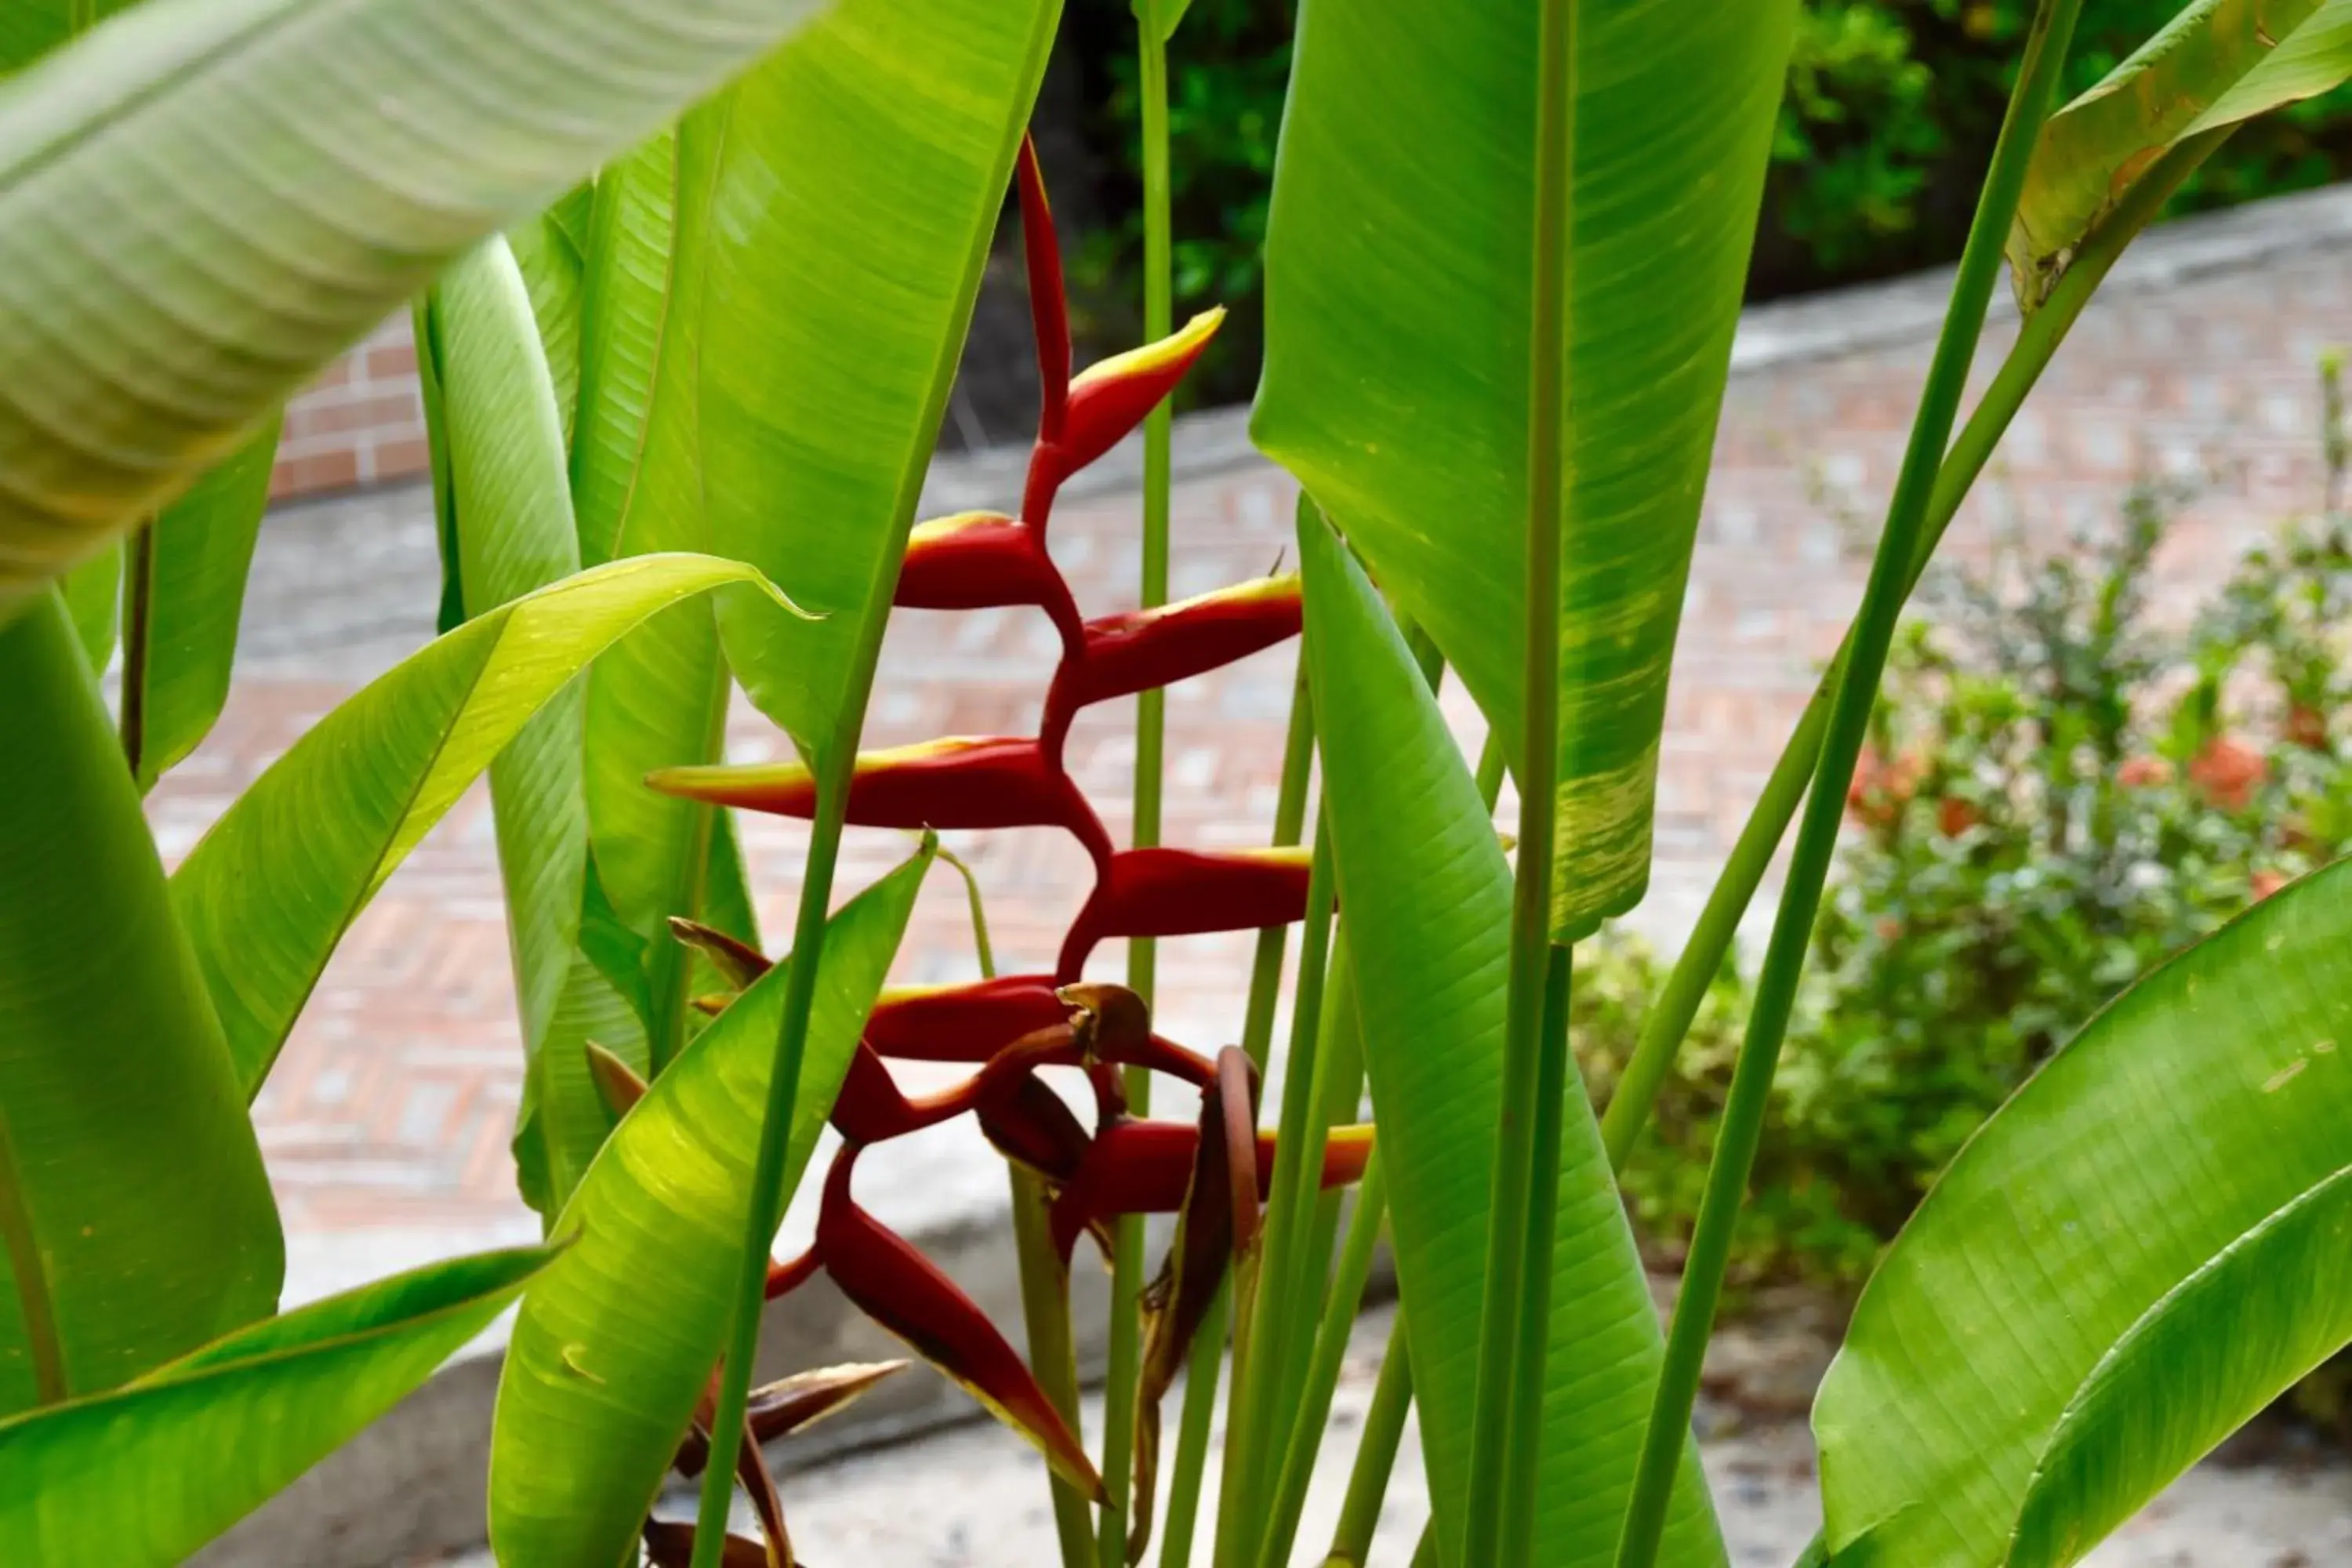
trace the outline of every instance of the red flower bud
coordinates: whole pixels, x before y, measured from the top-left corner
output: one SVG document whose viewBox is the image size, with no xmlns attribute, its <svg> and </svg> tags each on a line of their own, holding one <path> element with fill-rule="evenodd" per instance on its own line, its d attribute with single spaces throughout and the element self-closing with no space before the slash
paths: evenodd
<svg viewBox="0 0 2352 1568">
<path fill-rule="evenodd" d="M 764 1444 L 795 1433 L 847 1406 L 881 1381 L 908 1365 L 903 1359 L 872 1363 L 847 1363 L 799 1373 L 750 1392 L 745 1427 L 755 1444 Z M 675 1468 L 687 1478 L 698 1476 L 709 1460 L 708 1425 L 711 1417 L 711 1396 L 708 1393 L 677 1458 Z"/>
<path fill-rule="evenodd" d="M 1100 618 L 1086 623 L 1083 656 L 1064 667 L 1060 704 L 1049 698 L 1049 708 L 1076 708 L 1164 686 L 1212 670 L 1298 635 L 1301 625 L 1300 579 L 1295 574 L 1247 582 L 1161 607 Z"/>
<path fill-rule="evenodd" d="M 901 607 L 937 610 L 968 610 L 1009 605 L 1060 606 L 1068 599 L 1068 590 L 1043 548 L 1025 525 L 999 512 L 971 511 L 921 522 L 912 531 L 893 599 Z"/>
<path fill-rule="evenodd" d="M 1041 441 L 1057 439 L 1062 433 L 1070 382 L 1071 350 L 1062 260 L 1043 177 L 1032 139 L 1024 133 L 1017 163 L 1017 189 L 1028 285 L 1043 396 L 1040 421 Z"/>
<path fill-rule="evenodd" d="M 1225 312 L 1220 307 L 1197 315 L 1171 336 L 1095 363 L 1071 382 L 1065 426 L 1058 438 L 1045 437 L 1038 455 L 1043 472 L 1032 477 L 1055 487 L 1103 455 L 1135 428 L 1174 389 L 1220 327 Z"/>
<path fill-rule="evenodd" d="M 1063 826 L 1084 836 L 1082 824 L 1093 821 L 1091 811 L 1066 775 L 1048 764 L 1036 742 L 1031 739 L 955 737 L 860 753 L 852 778 L 847 820 L 853 826 L 901 828 L 975 829 L 1038 826 Z M 814 817 L 816 802 L 815 776 L 804 763 L 794 762 L 766 764 L 693 766 L 658 770 L 647 775 L 647 785 L 666 795 L 803 819 Z"/>
<path fill-rule="evenodd" d="M 590 1075 L 606 1108 L 616 1120 L 625 1117 L 647 1090 L 647 1085 L 632 1066 L 599 1044 L 590 1040 L 584 1043 Z"/>
<path fill-rule="evenodd" d="M 1036 1446 L 1055 1472 L 1098 1504 L 1105 1500 L 1102 1483 L 1084 1450 L 1021 1358 L 975 1303 L 908 1244 L 856 1207 L 849 1193 L 856 1150 L 845 1150 L 829 1174 L 817 1225 L 817 1246 L 835 1283 L 860 1310 L 909 1344 L 1011 1427 Z"/>
<path fill-rule="evenodd" d="M 772 967 L 772 961 L 753 947 L 727 933 L 696 921 L 672 915 L 667 922 L 675 939 L 703 955 L 730 984 L 738 990 L 747 988 Z"/>
<path fill-rule="evenodd" d="M 863 1039 L 882 1056 L 899 1059 L 983 1063 L 1007 1046 L 1036 1031 L 1069 1022 L 1072 1007 L 1056 994 L 1050 976 L 1005 975 L 973 983 L 886 988 L 868 1019 Z"/>
<path fill-rule="evenodd" d="M 980 1097 L 974 1111 L 983 1134 L 1005 1158 L 1031 1169 L 1056 1186 L 1067 1183 L 1080 1169 L 1091 1141 L 1067 1103 L 1047 1085 L 1034 1077 L 1023 1077 Z"/>
</svg>

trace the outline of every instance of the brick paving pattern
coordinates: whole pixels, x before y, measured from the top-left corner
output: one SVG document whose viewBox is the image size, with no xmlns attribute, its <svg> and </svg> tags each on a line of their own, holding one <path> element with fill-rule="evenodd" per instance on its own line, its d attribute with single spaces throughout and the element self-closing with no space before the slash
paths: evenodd
<svg viewBox="0 0 2352 1568">
<path fill-rule="evenodd" d="M 367 1237 L 410 1237 L 418 1255 L 531 1228 L 514 1194 L 507 1152 L 520 1067 L 487 796 L 478 786 L 391 879 L 336 955 L 256 1110 L 299 1263 L 320 1289 L 346 1270 L 338 1246 L 379 1259 Z M 1675 669 L 1658 802 L 1656 885 L 1636 924 L 1664 936 L 1687 921 L 1858 596 L 1864 568 L 1843 514 L 1869 515 L 1889 489 L 1928 345 L 1916 333 L 1880 347 L 1766 363 L 1738 374 L 1726 407 Z M 2012 511 L 2040 538 L 2110 516 L 2136 479 L 2162 474 L 2200 483 L 2160 560 L 2160 577 L 2178 587 L 2211 583 L 2252 537 L 2319 500 L 2317 354 L 2352 337 L 2352 300 L 2340 247 L 2308 246 L 2242 269 L 2116 295 L 2090 312 L 2021 418 L 1948 550 L 1981 553 L 1993 520 Z M 414 486 L 282 508 L 265 529 L 236 687 L 219 731 L 155 795 L 151 810 L 172 858 L 310 721 L 429 635 L 435 588 L 429 500 Z M 1028 611 L 952 616 L 903 614 L 891 630 L 868 742 L 1030 730 L 1055 652 L 1043 617 Z M 1169 706 L 1167 842 L 1204 846 L 1261 842 L 1270 815 L 1293 668 L 1286 648 L 1172 690 Z M 1174 499 L 1175 593 L 1184 595 L 1266 571 L 1286 552 L 1296 489 L 1268 464 L 1242 457 L 1180 478 Z M 969 836 L 959 844 L 986 884 L 1003 964 L 1045 967 L 1083 890 L 1085 860 L 1066 837 L 1044 831 Z M 1054 548 L 1089 615 L 1133 604 L 1138 512 L 1131 490 L 1073 497 L 1056 515 Z M 1162 961 L 1163 1016 L 1178 1037 L 1213 1046 L 1236 1029 L 1248 937 L 1174 942 Z M 1125 704 L 1087 714 L 1071 741 L 1075 771 L 1123 836 L 1132 758 Z M 939 980 L 973 973 L 960 893 L 944 877 L 928 892 L 898 967 L 903 979 Z M 877 1206 L 890 1213 L 893 1186 L 928 1211 L 994 1204 L 1002 1188 L 962 1155 L 933 1164 L 917 1149 L 898 1177 L 877 1171 Z M 747 842 L 772 947 L 788 921 L 803 837 L 799 825 L 748 820 Z M 853 832 L 841 884 L 854 889 L 904 851 L 899 835 Z M 730 748 L 741 760 L 774 755 L 782 741 L 739 701 Z M 984 458 L 943 462 L 934 489 L 985 491 L 994 472 Z M 1180 459 L 1213 434 L 1231 447 L 1234 419 L 1211 415 L 1179 428 Z M 1477 721 L 1456 691 L 1448 705 L 1469 735 Z M 2014 326 L 1995 325 L 1988 350 L 2004 347 Z"/>
</svg>

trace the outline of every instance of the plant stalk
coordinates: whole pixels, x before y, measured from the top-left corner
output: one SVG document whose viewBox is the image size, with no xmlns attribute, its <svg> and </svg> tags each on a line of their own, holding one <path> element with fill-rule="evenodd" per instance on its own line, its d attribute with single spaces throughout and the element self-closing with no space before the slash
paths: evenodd
<svg viewBox="0 0 2352 1568">
<path fill-rule="evenodd" d="M 1843 816 L 1844 805 L 1930 504 L 2037 136 L 2051 106 L 2082 0 L 2042 0 L 1964 250 L 1835 694 L 1815 778 L 1806 804 L 1745 1036 L 1734 1071 L 1669 1332 L 1665 1354 L 1620 1542 L 1617 1568 L 1651 1568 L 1655 1562 L 1742 1198 L 1750 1174 L 1779 1054 Z"/>
<path fill-rule="evenodd" d="M 1404 1420 L 1412 1406 L 1412 1381 L 1402 1309 L 1392 1320 L 1390 1341 L 1378 1374 L 1325 1568 L 1364 1568 L 1402 1439 Z"/>
<path fill-rule="evenodd" d="M 1538 1094 L 1549 1078 L 1542 1023 L 1555 848 L 1560 555 L 1565 492 L 1569 182 L 1571 169 L 1574 0 L 1543 0 L 1537 42 L 1536 211 L 1533 269 L 1526 549 L 1527 609 L 1518 836 L 1511 922 L 1503 1072 L 1490 1212 L 1462 1563 L 1521 1568 L 1508 1553 L 1505 1521 L 1528 1510 L 1535 1479 L 1535 1453 L 1519 1446 L 1512 1405 L 1521 1391 L 1542 1386 L 1544 1335 L 1535 1334 L 1535 1359 L 1523 1363 L 1523 1321 L 1549 1321 L 1549 1270 L 1529 1268 L 1530 1238 L 1537 1226 L 1549 1235 L 1558 1165 L 1538 1166 L 1546 1113 Z"/>
<path fill-rule="evenodd" d="M 1261 1450 L 1274 1411 L 1275 1385 L 1286 1372 L 1282 1352 L 1289 1333 L 1286 1315 L 1301 1308 L 1290 1288 L 1315 1189 L 1311 1174 L 1305 1184 L 1286 1178 L 1286 1171 L 1306 1168 L 1300 1161 L 1285 1161 L 1280 1151 L 1305 1149 L 1318 1104 L 1317 1068 L 1325 1022 L 1324 999 L 1330 956 L 1335 872 L 1328 819 L 1318 816 L 1301 939 L 1300 968 L 1293 997 L 1292 1025 L 1277 1133 L 1272 1199 L 1260 1237 L 1255 1290 L 1246 1289 L 1248 1354 L 1237 1366 L 1229 1404 L 1220 1498 L 1216 1562 L 1235 1566 L 1255 1561 L 1255 1532 L 1265 1519 L 1258 1494 L 1262 1484 L 1270 1481 Z"/>
<path fill-rule="evenodd" d="M 1265 1535 L 1257 1560 L 1260 1568 L 1283 1568 L 1288 1561 L 1341 1369 L 1386 1214 L 1385 1180 L 1377 1149 L 1368 1161 L 1324 1311 L 1307 1363 L 1282 1468 L 1268 1511 Z"/>
<path fill-rule="evenodd" d="M 152 518 L 133 531 L 125 554 L 121 619 L 123 663 L 121 686 L 119 730 L 127 764 L 135 781 L 140 776 L 146 747 L 146 714 L 152 652 L 152 627 L 156 521 Z"/>
<path fill-rule="evenodd" d="M 1711 982 L 1729 953 L 1738 929 L 1811 779 L 1853 636 L 1852 628 L 1824 671 L 1749 816 L 1693 931 L 1644 1024 L 1601 1123 L 1612 1168 L 1622 1171 Z M 2099 286 L 2128 245 L 2158 214 L 2187 177 L 2235 128 L 2227 127 L 2184 141 L 2168 151 L 2131 188 L 2113 214 L 2090 236 L 2038 310 L 2029 319 L 1939 467 L 1921 532 L 1904 578 L 1904 598 L 1916 587 L 1943 536 L 2014 417 Z"/>
<path fill-rule="evenodd" d="M 1116 1225 L 1102 1474 L 1108 1500 L 1100 1513 L 1097 1556 L 1105 1564 L 1126 1562 L 1140 1354 L 1140 1293 L 1143 1287 L 1144 1228 L 1140 1215 L 1130 1215 Z M 1172 331 L 1171 207 L 1165 39 L 1150 5 L 1138 8 L 1139 77 L 1141 100 L 1145 264 L 1144 336 L 1155 342 Z M 1167 602 L 1171 417 L 1165 401 L 1150 412 L 1145 423 L 1140 603 L 1147 610 Z M 1165 693 L 1155 687 L 1138 694 L 1132 842 L 1138 848 L 1158 845 L 1160 831 Z M 1149 1006 L 1154 998 L 1157 947 L 1150 937 L 1129 942 L 1128 984 Z M 1129 1068 L 1123 1079 L 1129 1103 L 1138 1116 L 1149 1111 L 1150 1074 Z"/>
<path fill-rule="evenodd" d="M 1190 1563 L 1218 1379 L 1224 1363 L 1225 1342 L 1234 1313 L 1235 1281 L 1229 1273 L 1203 1320 L 1191 1349 L 1160 1556 L 1163 1568 L 1184 1568 Z M 1303 660 L 1297 676 L 1271 839 L 1276 846 L 1296 846 L 1301 836 L 1314 755 L 1314 731 Z M 1287 940 L 1287 926 L 1274 926 L 1259 931 L 1244 1015 L 1242 1047 L 1262 1074 L 1268 1058 Z"/>
</svg>

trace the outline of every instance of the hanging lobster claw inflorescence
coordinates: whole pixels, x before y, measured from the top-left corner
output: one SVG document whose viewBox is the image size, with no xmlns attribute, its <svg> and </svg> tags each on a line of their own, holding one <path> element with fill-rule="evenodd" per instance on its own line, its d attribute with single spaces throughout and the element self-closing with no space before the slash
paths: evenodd
<svg viewBox="0 0 2352 1568">
<path fill-rule="evenodd" d="M 1223 311 L 1207 311 L 1165 340 L 1107 359 L 1074 377 L 1059 253 L 1034 150 L 1024 141 L 1016 177 L 1043 395 L 1019 515 L 968 510 L 914 528 L 893 598 L 900 608 L 954 611 L 1034 605 L 1052 621 L 1062 648 L 1034 736 L 950 737 L 860 753 L 849 786 L 849 824 L 928 830 L 1049 827 L 1070 834 L 1090 857 L 1095 882 L 1061 943 L 1054 972 L 887 991 L 867 1020 L 830 1118 L 843 1142 L 825 1180 L 813 1247 L 769 1271 L 772 1300 L 824 1271 L 847 1297 L 1035 1445 L 1063 1480 L 1100 1501 L 1105 1483 L 1034 1375 L 977 1305 L 915 1249 L 855 1203 L 851 1180 L 863 1150 L 969 1113 L 999 1152 L 1041 1176 L 1051 1201 L 1050 1234 L 1066 1274 L 1078 1237 L 1091 1234 L 1108 1253 L 1112 1221 L 1130 1213 L 1178 1213 L 1176 1243 L 1150 1293 L 1130 1560 L 1140 1555 L 1150 1527 L 1160 1406 L 1227 1267 L 1252 1246 L 1277 1150 L 1255 1127 L 1256 1069 L 1231 1047 L 1212 1059 L 1156 1034 L 1142 999 L 1122 987 L 1082 981 L 1088 957 L 1106 940 L 1255 930 L 1300 921 L 1309 894 L 1308 858 L 1300 849 L 1118 848 L 1065 764 L 1066 740 L 1078 710 L 1212 671 L 1300 633 L 1300 583 L 1295 574 L 1249 581 L 1163 606 L 1084 619 L 1045 546 L 1046 521 L 1063 484 L 1134 430 L 1172 391 L 1217 331 Z M 726 1562 L 784 1563 L 791 1558 L 757 1443 L 852 1397 L 889 1369 L 842 1368 L 755 1394 L 740 1473 L 768 1531 L 768 1545 L 730 1537 Z M 804 820 L 816 813 L 816 778 L 803 763 L 663 769 L 646 781 L 663 794 Z M 672 932 L 705 958 L 722 988 L 694 999 L 715 1014 L 769 971 L 765 956 L 724 933 L 682 919 Z M 1167 1121 L 1131 1118 L 1118 1073 L 1139 1067 L 1198 1090 L 1199 1116 Z M 1358 1179 L 1370 1147 L 1370 1128 L 1332 1129 L 1319 1177 L 1326 1187 Z M 974 1070 L 950 1089 L 918 1097 L 899 1089 L 889 1060 L 961 1064 Z M 592 1055 L 592 1066 L 616 1116 L 646 1091 L 622 1064 Z M 654 1563 L 687 1562 L 692 1530 L 653 1521 L 645 1542 Z M 1092 1128 L 1040 1074 L 1045 1068 L 1077 1069 L 1092 1094 Z M 678 1455 L 689 1474 L 709 1461 L 697 1427 Z"/>
</svg>

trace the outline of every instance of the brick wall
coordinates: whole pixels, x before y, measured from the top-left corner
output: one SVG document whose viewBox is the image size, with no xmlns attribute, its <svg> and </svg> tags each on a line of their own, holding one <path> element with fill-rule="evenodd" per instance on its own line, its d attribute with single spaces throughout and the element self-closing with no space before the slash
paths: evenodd
<svg viewBox="0 0 2352 1568">
<path fill-rule="evenodd" d="M 415 357 L 405 311 L 387 321 L 289 403 L 272 479 L 271 497 L 281 500 L 423 477 L 428 462 Z"/>
</svg>

